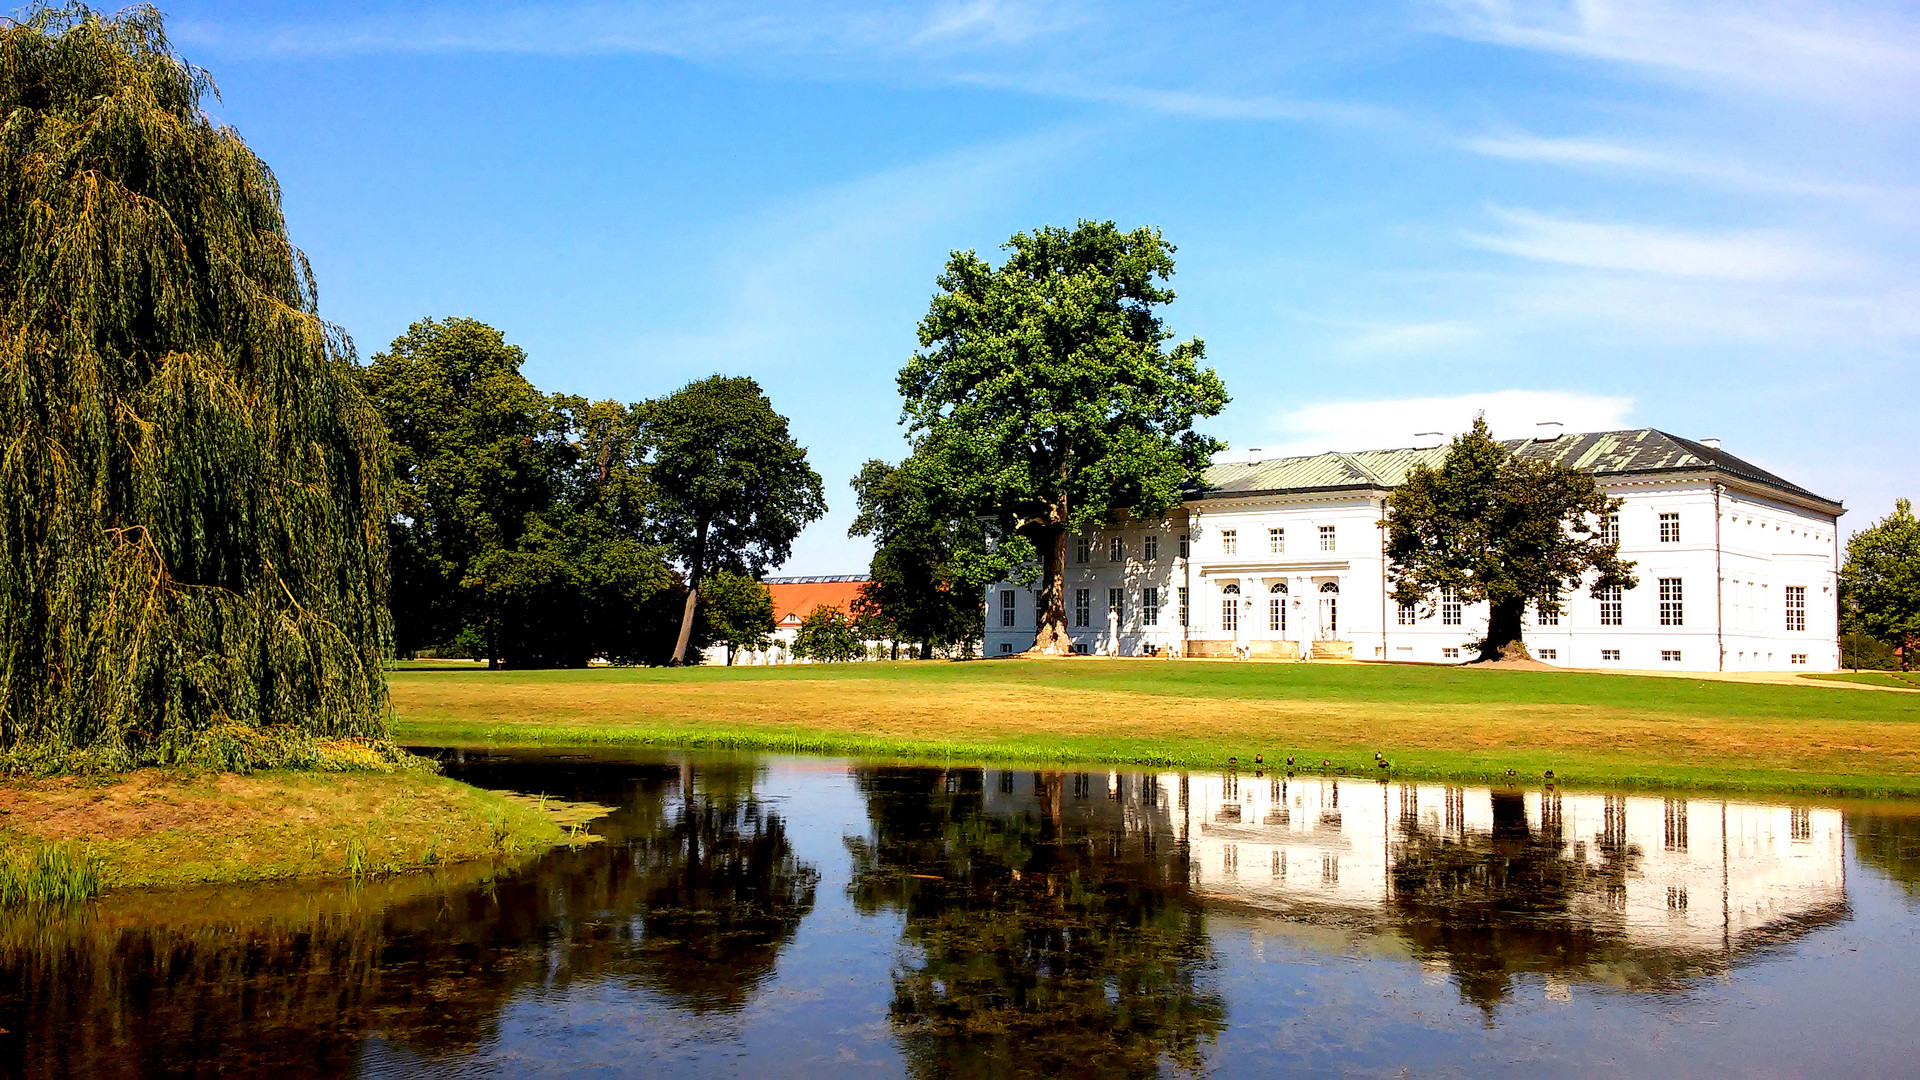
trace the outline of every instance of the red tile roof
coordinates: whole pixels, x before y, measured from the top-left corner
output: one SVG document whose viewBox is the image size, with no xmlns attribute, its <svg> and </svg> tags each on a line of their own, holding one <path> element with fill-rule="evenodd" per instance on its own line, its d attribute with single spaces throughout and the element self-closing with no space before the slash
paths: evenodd
<svg viewBox="0 0 1920 1080">
<path fill-rule="evenodd" d="M 857 580 L 771 582 L 767 585 L 773 600 L 776 626 L 797 626 L 805 616 L 822 606 L 836 607 L 851 618 L 853 613 L 853 604 L 866 581 Z"/>
</svg>

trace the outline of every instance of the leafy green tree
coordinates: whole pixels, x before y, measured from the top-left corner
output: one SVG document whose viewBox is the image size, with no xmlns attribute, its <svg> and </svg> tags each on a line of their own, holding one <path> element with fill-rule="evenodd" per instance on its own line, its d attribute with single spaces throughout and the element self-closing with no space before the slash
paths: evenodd
<svg viewBox="0 0 1920 1080">
<path fill-rule="evenodd" d="M 560 459 L 569 450 L 561 436 L 562 417 L 520 371 L 526 354 L 495 329 L 468 317 L 417 321 L 360 374 L 366 393 L 378 404 L 391 440 L 395 480 L 394 517 L 388 528 L 394 568 L 393 609 L 400 655 L 451 640 L 465 624 L 475 626 L 490 644 L 498 640 L 499 626 L 486 624 L 465 593 L 476 570 L 490 569 L 492 580 L 500 577 L 500 560 L 519 545 L 530 516 L 555 504 Z"/>
<path fill-rule="evenodd" d="M 991 517 L 1003 538 L 996 553 L 1010 565 L 1037 558 L 1042 568 L 1036 650 L 1050 655 L 1072 652 L 1063 598 L 1067 537 L 1125 515 L 1145 521 L 1162 516 L 1222 444 L 1193 431 L 1195 418 L 1215 416 L 1229 399 L 1214 371 L 1199 367 L 1205 349 L 1198 339 L 1163 348 L 1172 337 L 1158 311 L 1172 300 L 1173 247 L 1150 227 L 1122 234 L 1112 222 L 1082 222 L 1072 230 L 1048 226 L 1010 238 L 1006 262 L 996 269 L 970 251 L 952 254 L 919 332 L 921 348 L 898 375 L 905 416 L 926 481 L 950 495 L 957 514 Z"/>
<path fill-rule="evenodd" d="M 709 577 L 702 591 L 699 613 L 708 639 L 726 645 L 728 666 L 732 665 L 739 649 L 762 650 L 770 644 L 775 623 L 772 596 L 767 586 L 748 577 L 720 570 Z"/>
<path fill-rule="evenodd" d="M 796 632 L 792 650 L 795 657 L 822 662 L 846 662 L 861 659 L 865 654 L 864 645 L 847 614 L 836 607 L 821 605 L 805 616 Z"/>
<path fill-rule="evenodd" d="M 921 463 L 911 458 L 896 468 L 876 459 L 868 462 L 852 482 L 860 509 L 848 535 L 872 537 L 877 545 L 870 567 L 870 577 L 856 605 L 856 615 L 870 623 L 869 637 L 918 642 L 920 658 L 931 659 L 934 649 L 978 638 L 985 628 L 980 589 L 993 579 L 978 572 L 986 561 L 985 532 L 978 517 L 954 513 L 946 504 L 942 489 L 926 481 Z"/>
<path fill-rule="evenodd" d="M 659 550 L 619 533 L 592 515 L 558 510 L 532 517 L 514 548 L 490 548 L 475 559 L 462 586 L 479 622 L 488 628 L 488 653 L 513 668 L 583 667 L 596 655 L 620 662 L 658 660 L 666 643 L 647 631 L 650 611 L 654 625 L 670 625 L 671 615 L 650 602 L 675 584 Z"/>
<path fill-rule="evenodd" d="M 661 549 L 647 542 L 652 492 L 644 462 L 640 407 L 541 392 L 519 372 L 526 355 L 494 328 L 468 318 L 417 322 L 362 374 L 363 384 L 380 406 L 395 448 L 396 513 L 388 528 L 396 569 L 394 613 L 401 653 L 450 642 L 476 639 L 485 657 L 516 667 L 582 666 L 594 655 L 625 662 L 659 657 L 664 651 L 651 631 L 661 618 L 654 599 L 674 585 Z"/>
<path fill-rule="evenodd" d="M 1481 662 L 1525 655 L 1522 620 L 1529 603 L 1543 614 L 1559 613 L 1563 595 L 1590 579 L 1592 588 L 1636 586 L 1632 563 L 1619 560 L 1617 543 L 1604 540 L 1597 530 L 1598 519 L 1617 510 L 1621 502 L 1604 494 L 1591 474 L 1546 461 L 1523 458 L 1492 437 L 1483 417 L 1477 417 L 1470 431 L 1454 439 L 1439 470 L 1417 465 L 1388 499 L 1387 544 L 1394 600 L 1431 609 L 1434 597 L 1449 589 L 1464 603 L 1489 602 L 1488 632 L 1478 646 Z"/>
<path fill-rule="evenodd" d="M 657 498 L 657 528 L 684 573 L 688 589 L 671 662 L 685 661 L 700 588 L 710 574 L 723 569 L 756 578 L 785 561 L 801 528 L 825 514 L 822 480 L 808 465 L 805 450 L 789 435 L 787 419 L 776 413 L 754 379 L 713 376 L 693 383 L 644 407 L 643 420 L 651 458 L 651 478 Z"/>
<path fill-rule="evenodd" d="M 1850 537 L 1840 580 L 1843 631 L 1864 633 L 1899 650 L 1900 670 L 1911 670 L 1915 650 L 1920 647 L 1920 520 L 1915 519 L 1909 499 L 1898 499 L 1891 515 Z"/>
<path fill-rule="evenodd" d="M 214 727 L 282 727 L 326 735 L 383 736 L 386 687 L 381 661 L 388 647 L 385 447 L 379 418 L 354 383 L 352 343 L 318 316 L 315 285 L 303 255 L 290 244 L 275 178 L 235 132 L 201 110 L 212 81 L 172 51 L 159 12 L 145 5 L 108 18 L 77 5 L 35 8 L 0 28 L 0 427 L 0 747 L 63 756 L 78 750 L 113 766 L 193 756 Z"/>
</svg>

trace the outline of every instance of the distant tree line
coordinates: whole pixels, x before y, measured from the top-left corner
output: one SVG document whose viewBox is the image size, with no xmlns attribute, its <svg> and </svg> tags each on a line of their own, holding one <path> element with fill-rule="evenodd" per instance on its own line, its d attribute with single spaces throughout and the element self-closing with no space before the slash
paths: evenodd
<svg viewBox="0 0 1920 1080">
<path fill-rule="evenodd" d="M 754 578 L 787 559 L 794 536 L 825 511 L 820 479 L 757 384 L 749 378 L 706 377 L 660 399 L 630 404 L 540 391 L 521 372 L 526 354 L 495 329 L 470 318 L 419 321 L 359 373 L 360 383 L 386 423 L 394 477 L 393 512 L 387 524 L 395 647 L 400 656 L 461 654 L 512 667 L 578 667 L 599 656 L 620 663 L 675 663 L 710 643 L 755 649 L 772 631 L 772 601 Z"/>
</svg>

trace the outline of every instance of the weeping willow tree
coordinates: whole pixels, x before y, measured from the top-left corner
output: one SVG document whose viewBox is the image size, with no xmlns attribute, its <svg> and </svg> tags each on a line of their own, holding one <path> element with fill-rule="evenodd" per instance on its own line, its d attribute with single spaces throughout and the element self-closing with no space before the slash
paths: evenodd
<svg viewBox="0 0 1920 1080">
<path fill-rule="evenodd" d="M 304 257 L 288 242 L 276 179 L 233 130 L 214 124 L 200 106 L 212 83 L 170 49 L 158 11 L 144 6 L 105 18 L 80 5 L 39 9 L 0 27 L 0 438 L 0 748 L 8 757 L 84 755 L 109 766 L 247 754 L 247 747 L 384 733 L 386 613 L 384 436 L 377 416 L 353 385 L 351 342 L 318 317 L 315 287 Z"/>
</svg>

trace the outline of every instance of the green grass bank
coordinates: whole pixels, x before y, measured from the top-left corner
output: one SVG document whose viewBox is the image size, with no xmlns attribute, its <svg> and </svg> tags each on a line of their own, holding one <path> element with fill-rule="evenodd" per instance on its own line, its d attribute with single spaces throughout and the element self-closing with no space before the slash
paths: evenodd
<svg viewBox="0 0 1920 1080">
<path fill-rule="evenodd" d="M 1297 771 L 1487 782 L 1542 778 L 1549 769 L 1563 785 L 1687 788 L 1842 796 L 1920 796 L 1920 697 L 1817 681 L 1780 685 L 1579 672 L 1356 664 L 1284 664 L 1110 660 L 869 663 L 780 667 L 492 672 L 457 666 L 392 672 L 396 739 L 412 745 L 640 746 L 823 753 L 933 760 L 978 760 L 1217 768 L 1238 756 L 1243 769 L 1261 754 L 1271 769 L 1294 755 Z M 1392 768 L 1377 770 L 1374 752 L 1384 753 Z"/>
<path fill-rule="evenodd" d="M 491 792 L 417 770 L 356 773 L 268 771 L 250 775 L 147 769 L 120 775 L 19 779 L 0 784 L 0 904 L 73 901 L 102 890 L 208 883 L 248 882 L 297 877 L 371 877 L 478 860 L 514 862 L 563 842 L 569 825 L 597 814 L 597 810 Z"/>
</svg>

